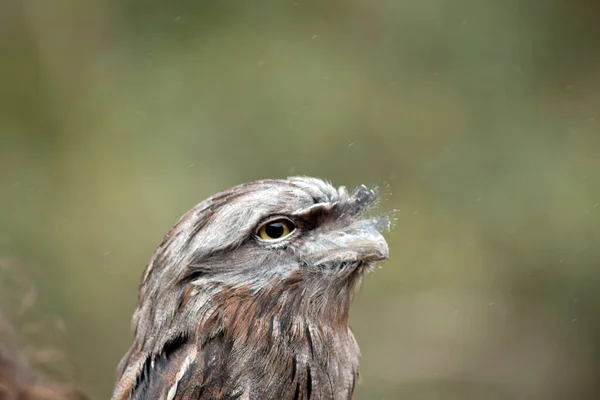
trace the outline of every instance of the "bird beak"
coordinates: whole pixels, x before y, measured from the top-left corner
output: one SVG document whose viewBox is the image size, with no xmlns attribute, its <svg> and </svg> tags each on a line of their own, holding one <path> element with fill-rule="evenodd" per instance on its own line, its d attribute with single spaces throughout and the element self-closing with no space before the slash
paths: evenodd
<svg viewBox="0 0 600 400">
<path fill-rule="evenodd" d="M 309 253 L 313 255 L 311 262 L 314 265 L 329 265 L 348 262 L 365 262 L 370 263 L 385 260 L 389 258 L 389 248 L 387 243 L 382 235 L 375 226 L 369 225 L 364 225 L 341 230 L 337 230 L 325 233 L 315 238 L 315 242 L 311 243 Z"/>
<path fill-rule="evenodd" d="M 379 231 L 372 225 L 367 227 L 359 228 L 344 232 L 339 232 L 335 238 L 330 239 L 341 248 L 347 251 L 356 252 L 357 261 L 369 262 L 373 262 L 385 260 L 389 259 L 389 248 L 387 242 Z"/>
</svg>

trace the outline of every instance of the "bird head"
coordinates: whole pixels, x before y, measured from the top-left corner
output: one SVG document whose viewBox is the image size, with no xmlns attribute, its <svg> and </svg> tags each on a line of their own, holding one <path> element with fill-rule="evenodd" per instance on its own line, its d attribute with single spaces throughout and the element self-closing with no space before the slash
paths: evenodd
<svg viewBox="0 0 600 400">
<path fill-rule="evenodd" d="M 199 204 L 182 217 L 165 238 L 155 253 L 146 271 L 141 288 L 141 297 L 168 302 L 173 293 L 184 286 L 228 290 L 243 289 L 254 292 L 260 292 L 291 281 L 307 296 L 318 296 L 324 300 L 329 292 L 337 295 L 346 291 L 350 295 L 365 273 L 371 270 L 375 262 L 387 259 L 389 254 L 388 246 L 380 231 L 390 228 L 388 218 L 367 213 L 378 197 L 376 190 L 361 186 L 349 194 L 345 187 L 336 188 L 318 178 L 294 177 L 286 180 L 264 180 L 238 186 L 214 196 Z"/>
</svg>

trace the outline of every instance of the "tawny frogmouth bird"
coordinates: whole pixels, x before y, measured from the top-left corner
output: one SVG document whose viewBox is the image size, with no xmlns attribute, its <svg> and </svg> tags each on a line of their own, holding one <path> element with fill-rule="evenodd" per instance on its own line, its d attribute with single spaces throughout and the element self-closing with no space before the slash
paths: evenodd
<svg viewBox="0 0 600 400">
<path fill-rule="evenodd" d="M 363 186 L 349 194 L 344 187 L 336 188 L 317 178 L 296 177 L 285 180 L 263 180 L 241 185 L 218 194 L 199 204 L 182 217 L 165 237 L 150 261 L 141 281 L 138 305 L 133 317 L 134 339 L 131 347 L 120 363 L 113 399 L 218 399 L 263 400 L 302 399 L 351 399 L 357 379 L 359 348 L 348 325 L 349 308 L 355 291 L 366 273 L 372 269 L 375 263 L 388 257 L 388 245 L 379 231 L 389 228 L 387 218 L 365 213 L 377 198 L 376 192 Z"/>
</svg>

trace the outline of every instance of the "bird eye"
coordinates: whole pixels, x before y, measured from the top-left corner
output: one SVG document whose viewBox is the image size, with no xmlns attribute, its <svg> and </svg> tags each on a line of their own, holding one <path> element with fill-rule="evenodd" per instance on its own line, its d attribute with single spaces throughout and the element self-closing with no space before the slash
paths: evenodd
<svg viewBox="0 0 600 400">
<path fill-rule="evenodd" d="M 269 221 L 260 226 L 258 230 L 258 237 L 263 240 L 267 241 L 271 241 L 281 239 L 291 234 L 295 230 L 295 226 L 292 221 L 286 218 L 280 218 L 273 220 Z"/>
</svg>

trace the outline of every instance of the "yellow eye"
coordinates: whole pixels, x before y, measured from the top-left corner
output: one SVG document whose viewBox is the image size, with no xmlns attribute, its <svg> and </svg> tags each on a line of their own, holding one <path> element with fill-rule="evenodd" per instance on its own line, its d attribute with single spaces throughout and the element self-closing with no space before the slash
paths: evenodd
<svg viewBox="0 0 600 400">
<path fill-rule="evenodd" d="M 266 241 L 272 241 L 284 238 L 290 234 L 295 230 L 295 226 L 292 221 L 286 218 L 277 218 L 279 219 L 272 220 L 265 223 L 259 227 L 258 234 L 259 238 Z"/>
</svg>

